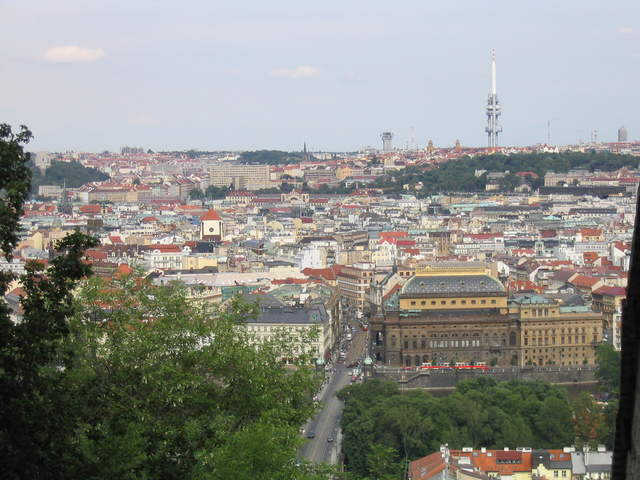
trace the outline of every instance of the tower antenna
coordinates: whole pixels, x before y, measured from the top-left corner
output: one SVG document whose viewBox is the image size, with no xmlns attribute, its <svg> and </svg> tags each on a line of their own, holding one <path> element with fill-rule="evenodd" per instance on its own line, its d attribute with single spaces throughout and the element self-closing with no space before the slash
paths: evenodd
<svg viewBox="0 0 640 480">
<path fill-rule="evenodd" d="M 494 148 L 498 146 L 498 134 L 502 132 L 502 127 L 498 124 L 498 119 L 501 114 L 501 107 L 497 96 L 496 67 L 495 50 L 492 50 L 491 69 L 491 89 L 488 98 L 486 110 L 487 120 L 487 126 L 484 131 L 488 134 L 488 148 Z"/>
</svg>

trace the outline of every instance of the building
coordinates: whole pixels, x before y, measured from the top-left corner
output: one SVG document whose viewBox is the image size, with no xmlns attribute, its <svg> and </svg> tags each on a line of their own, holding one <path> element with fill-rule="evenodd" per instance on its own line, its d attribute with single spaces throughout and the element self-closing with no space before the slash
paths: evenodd
<svg viewBox="0 0 640 480">
<path fill-rule="evenodd" d="M 393 151 L 392 141 L 393 137 L 393 133 L 388 131 L 381 134 L 381 138 L 383 142 L 383 149 L 382 149 L 385 153 Z"/>
<path fill-rule="evenodd" d="M 603 341 L 603 332 L 602 315 L 584 306 L 561 306 L 549 299 L 536 295 L 520 295 L 510 301 L 509 312 L 518 322 L 520 353 L 520 366 L 531 365 L 594 365 L 596 361 L 596 346 Z"/>
<path fill-rule="evenodd" d="M 501 450 L 465 447 L 460 450 L 451 450 L 445 445 L 438 451 L 409 463 L 408 473 L 411 480 L 487 480 L 495 479 L 506 480 L 549 480 L 553 479 L 578 480 L 611 480 L 612 464 L 612 451 L 607 451 L 601 444 L 595 452 L 586 448 L 581 452 L 576 452 L 575 447 L 565 447 L 561 449 L 533 450 L 528 447 L 520 447 L 513 449 L 506 447 Z"/>
<path fill-rule="evenodd" d="M 254 336 L 254 341 L 263 342 L 277 338 L 280 332 L 288 336 L 288 351 L 283 351 L 281 356 L 285 360 L 291 360 L 304 353 L 309 353 L 315 358 L 327 358 L 331 351 L 332 330 L 331 319 L 323 304 L 312 304 L 304 307 L 294 307 L 271 305 L 261 306 L 259 315 L 255 318 L 246 320 L 247 331 Z M 304 339 L 312 333 L 309 343 L 305 346 Z"/>
<path fill-rule="evenodd" d="M 369 298 L 370 286 L 374 271 L 374 265 L 363 263 L 350 266 L 343 266 L 337 276 L 337 284 L 340 297 L 344 304 L 355 308 L 360 311 L 364 311 L 369 305 Z"/>
<path fill-rule="evenodd" d="M 220 241 L 224 235 L 224 223 L 217 211 L 211 209 L 201 217 L 200 230 L 200 239 L 204 241 Z"/>
<path fill-rule="evenodd" d="M 628 140 L 628 133 L 627 129 L 623 126 L 621 126 L 618 130 L 618 136 L 617 134 L 618 142 L 627 142 Z"/>
<path fill-rule="evenodd" d="M 271 188 L 272 184 L 270 178 L 270 170 L 268 165 L 247 165 L 222 164 L 211 166 L 209 171 L 210 175 L 209 185 L 219 187 L 231 187 L 235 190 L 257 190 Z"/>
<path fill-rule="evenodd" d="M 626 298 L 626 288 L 609 286 L 602 286 L 592 292 L 592 307 L 594 311 L 602 313 L 605 339 L 611 342 L 616 350 L 620 352 L 621 346 L 621 336 L 622 322 L 621 317 L 623 300 Z"/>
<path fill-rule="evenodd" d="M 517 365 L 519 350 L 517 319 L 511 317 L 508 312 L 507 292 L 502 284 L 481 264 L 444 262 L 438 265 L 430 265 L 416 270 L 416 274 L 406 282 L 402 288 L 387 299 L 371 318 L 372 353 L 377 361 L 394 366 L 415 366 L 423 363 L 478 362 L 499 365 Z"/>
</svg>

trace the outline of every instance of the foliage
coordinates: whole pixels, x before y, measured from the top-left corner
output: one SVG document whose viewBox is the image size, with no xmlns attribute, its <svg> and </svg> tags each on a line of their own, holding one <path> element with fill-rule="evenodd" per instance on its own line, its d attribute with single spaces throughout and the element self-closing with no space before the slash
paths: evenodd
<svg viewBox="0 0 640 480">
<path fill-rule="evenodd" d="M 10 126 L 6 124 L 0 124 L 0 248 L 6 257 L 10 258 L 13 250 L 18 240 L 17 234 L 19 220 L 23 213 L 23 205 L 30 188 L 31 172 L 27 164 L 30 156 L 24 152 L 23 145 L 29 142 L 32 137 L 31 133 L 25 126 L 21 126 L 20 133 L 14 134 Z M 2 282 L 2 287 L 6 288 L 7 284 Z"/>
<path fill-rule="evenodd" d="M 79 280 L 90 273 L 90 269 L 83 261 L 84 249 L 97 245 L 95 239 L 76 232 L 56 244 L 57 255 L 48 267 L 36 262 L 27 263 L 26 272 L 20 279 L 25 294 L 21 302 L 21 322 L 15 322 L 12 317 L 13 313 L 3 298 L 0 302 L 0 444 L 3 478 L 64 478 L 63 466 L 69 455 L 65 439 L 72 428 L 74 411 L 61 381 L 65 378 L 71 357 L 62 347 L 68 328 L 67 320 L 73 309 L 73 290 Z M 30 172 L 22 145 L 32 137 L 26 126 L 15 136 L 8 125 L 0 125 L 0 188 L 2 192 L 0 203 L 0 245 L 6 258 L 10 258 L 17 241 L 17 227 L 30 186 Z M 0 277 L 1 288 L 4 295 L 13 276 L 3 271 Z"/>
<path fill-rule="evenodd" d="M 571 407 L 564 390 L 542 382 L 509 382 L 499 383 L 488 377 L 460 383 L 452 394 L 439 399 L 421 390 L 400 394 L 395 384 L 376 380 L 348 387 L 340 392 L 339 396 L 346 404 L 341 423 L 344 434 L 343 450 L 350 471 L 359 476 L 373 476 L 375 462 L 368 461 L 372 455 L 382 459 L 389 472 L 401 470 L 407 462 L 416 459 L 438 450 L 441 444 L 448 443 L 451 448 L 460 448 L 464 446 L 483 446 L 502 449 L 505 445 L 550 448 L 571 444 L 574 438 Z"/>
<path fill-rule="evenodd" d="M 247 164 L 262 164 L 271 165 L 294 164 L 300 163 L 303 159 L 303 154 L 300 152 L 289 152 L 274 150 L 259 150 L 257 151 L 248 151 L 241 154 L 239 158 L 240 163 Z"/>
<path fill-rule="evenodd" d="M 195 188 L 189 191 L 189 198 L 195 200 L 201 200 L 205 199 L 205 194 L 201 189 Z"/>
<path fill-rule="evenodd" d="M 54 160 L 51 164 L 45 171 L 44 176 L 37 167 L 33 169 L 32 191 L 37 192 L 39 185 L 56 185 L 61 186 L 65 185 L 69 188 L 77 188 L 87 183 L 108 180 L 109 176 L 95 168 L 90 167 L 86 167 L 76 161 L 66 162 Z"/>
<path fill-rule="evenodd" d="M 418 193 L 422 196 L 447 192 L 474 192 L 485 191 L 486 175 L 476 176 L 476 171 L 483 170 L 490 172 L 509 172 L 514 176 L 500 182 L 503 191 L 511 189 L 519 184 L 522 180 L 514 178 L 517 172 L 534 172 L 539 178 L 525 177 L 525 181 L 534 188 L 541 186 L 545 174 L 549 171 L 561 173 L 576 168 L 583 168 L 592 171 L 596 170 L 611 171 L 627 166 L 635 168 L 639 165 L 637 157 L 600 152 L 596 153 L 563 152 L 555 154 L 522 153 L 510 155 L 482 155 L 452 160 L 433 168 L 422 170 L 417 167 L 408 167 L 376 182 L 375 186 L 384 188 L 390 191 L 401 192 L 404 185 L 416 186 L 421 181 L 422 186 Z"/>
<path fill-rule="evenodd" d="M 295 369 L 285 370 L 278 360 L 280 353 L 292 357 L 294 351 L 303 351 L 308 338 L 293 339 L 282 336 L 268 342 L 258 343 L 241 325 L 256 309 L 234 300 L 225 311 L 189 301 L 183 288 L 175 285 L 156 287 L 139 278 L 117 277 L 112 284 L 97 278 L 86 279 L 76 297 L 74 293 L 80 281 L 92 273 L 84 259 L 84 251 L 97 245 L 97 239 L 75 232 L 56 244 L 56 255 L 48 267 L 36 262 L 28 263 L 22 282 L 21 321 L 16 323 L 6 302 L 0 299 L 0 462 L 3 479 L 44 478 L 54 479 L 161 478 L 166 479 L 289 478 L 312 479 L 327 478 L 328 468 L 295 463 L 295 453 L 301 440 L 297 430 L 316 408 L 311 396 L 318 384 L 305 354 Z M 7 258 L 17 243 L 16 229 L 29 188 L 30 175 L 22 145 L 31 137 L 26 127 L 16 136 L 6 124 L 0 126 L 1 212 L 0 246 Z M 4 271 L 1 278 L 4 293 L 13 277 Z"/>
<path fill-rule="evenodd" d="M 131 476 L 137 478 L 247 478 L 256 472 L 264 472 L 262 478 L 291 478 L 296 466 L 292 461 L 300 441 L 297 428 L 313 413 L 312 391 L 317 387 L 309 359 L 302 355 L 295 370 L 285 370 L 278 360 L 280 354 L 299 347 L 291 338 L 279 338 L 256 345 L 241 326 L 247 317 L 256 314 L 252 307 L 235 302 L 228 310 L 219 311 L 206 304 L 195 303 L 187 298 L 185 290 L 177 285 L 157 287 L 139 279 L 125 277 L 108 284 L 97 278 L 91 279 L 79 293 L 68 348 L 75 353 L 67 389 L 72 392 L 80 415 L 73 442 L 80 452 L 73 476 L 95 478 Z"/>
<path fill-rule="evenodd" d="M 596 377 L 599 381 L 602 388 L 607 392 L 618 395 L 619 391 L 621 370 L 621 359 L 620 353 L 615 350 L 611 344 L 602 344 L 597 346 L 596 354 L 597 362 L 597 366 Z"/>
<path fill-rule="evenodd" d="M 207 199 L 218 199 L 225 198 L 229 192 L 229 188 L 225 187 L 217 187 L 212 185 L 207 187 L 205 191 L 205 195 Z"/>
</svg>

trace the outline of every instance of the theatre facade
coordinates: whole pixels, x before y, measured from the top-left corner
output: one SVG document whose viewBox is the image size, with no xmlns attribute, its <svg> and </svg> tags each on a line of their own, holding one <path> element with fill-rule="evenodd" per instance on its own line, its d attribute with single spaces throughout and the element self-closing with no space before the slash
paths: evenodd
<svg viewBox="0 0 640 480">
<path fill-rule="evenodd" d="M 443 263 L 418 269 L 399 291 L 374 305 L 371 320 L 371 355 L 379 364 L 410 367 L 424 364 L 477 363 L 499 366 L 595 364 L 595 346 L 602 341 L 602 316 L 587 309 L 566 311 L 537 297 L 527 300 L 527 296 L 520 295 L 511 299 L 501 282 L 493 276 L 487 267 L 480 264 Z M 533 308 L 540 316 L 532 317 Z M 563 335 L 570 327 L 572 334 Z M 572 326 L 563 326 L 568 321 Z"/>
</svg>

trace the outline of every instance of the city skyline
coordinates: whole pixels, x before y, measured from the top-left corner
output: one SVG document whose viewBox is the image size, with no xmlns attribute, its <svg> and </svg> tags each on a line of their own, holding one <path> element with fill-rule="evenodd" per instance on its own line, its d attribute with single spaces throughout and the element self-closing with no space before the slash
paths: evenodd
<svg viewBox="0 0 640 480">
<path fill-rule="evenodd" d="M 193 2 L 189 11 L 167 2 L 154 2 L 153 22 L 147 17 L 151 3 L 90 5 L 68 0 L 53 5 L 41 1 L 19 6 L 0 6 L 7 25 L 0 36 L 15 48 L 0 53 L 0 60 L 8 73 L 0 81 L 0 111 L 6 123 L 28 125 L 36 135 L 30 150 L 114 151 L 125 145 L 139 145 L 156 150 L 202 149 L 217 150 L 272 149 L 298 150 L 305 139 L 313 150 L 352 151 L 368 145 L 381 148 L 380 131 L 394 132 L 394 146 L 402 147 L 413 138 L 423 148 L 431 138 L 435 145 L 452 146 L 458 138 L 465 147 L 486 145 L 484 105 L 491 78 L 487 54 L 494 48 L 500 61 L 500 99 L 505 109 L 500 145 L 528 145 L 546 142 L 549 125 L 553 144 L 571 144 L 589 140 L 593 128 L 601 141 L 616 141 L 617 129 L 625 124 L 631 141 L 639 138 L 640 125 L 631 113 L 640 108 L 640 98 L 634 86 L 639 72 L 638 26 L 629 19 L 638 18 L 640 7 L 627 0 L 606 10 L 597 2 L 571 2 L 550 6 L 492 2 L 490 7 L 469 2 L 453 5 L 406 2 L 401 6 L 372 2 L 343 5 L 336 2 L 301 6 L 289 1 L 266 5 Z"/>
</svg>

